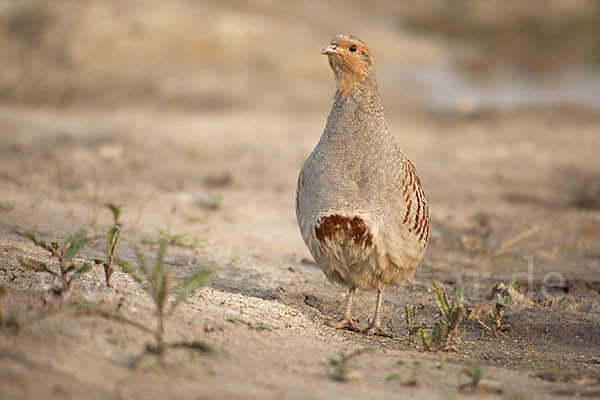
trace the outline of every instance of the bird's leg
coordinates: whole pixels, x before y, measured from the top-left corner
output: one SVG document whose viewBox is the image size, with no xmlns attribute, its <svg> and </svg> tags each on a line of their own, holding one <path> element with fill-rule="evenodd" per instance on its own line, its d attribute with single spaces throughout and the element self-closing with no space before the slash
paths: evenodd
<svg viewBox="0 0 600 400">
<path fill-rule="evenodd" d="M 379 315 L 383 297 L 384 291 L 383 289 L 378 289 L 377 299 L 375 311 L 372 319 L 370 323 L 362 332 L 368 335 L 377 334 L 382 334 L 383 332 L 381 325 L 380 319 Z"/>
<path fill-rule="evenodd" d="M 358 321 L 351 315 L 353 302 L 356 289 L 353 285 L 349 290 L 348 299 L 346 307 L 343 316 L 338 322 L 330 323 L 329 322 L 328 326 L 339 329 L 347 327 L 351 329 L 354 328 L 354 323 Z"/>
</svg>

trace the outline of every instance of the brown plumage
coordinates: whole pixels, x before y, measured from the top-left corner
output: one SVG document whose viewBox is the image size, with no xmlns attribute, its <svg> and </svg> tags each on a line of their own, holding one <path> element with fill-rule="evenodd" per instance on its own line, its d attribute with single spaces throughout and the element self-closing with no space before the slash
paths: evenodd
<svg viewBox="0 0 600 400">
<path fill-rule="evenodd" d="M 403 154 L 387 126 L 384 110 L 379 97 L 372 56 L 365 43 L 350 35 L 337 35 L 321 53 L 327 55 L 335 77 L 337 89 L 327 124 L 319 142 L 305 163 L 299 175 L 296 196 L 296 213 L 302 236 L 312 255 L 330 280 L 349 287 L 348 303 L 342 319 L 329 325 L 339 328 L 346 327 L 354 328 L 354 319 L 351 313 L 355 290 L 378 290 L 378 297 L 375 312 L 371 322 L 364 331 L 368 333 L 381 332 L 379 313 L 384 291 L 390 284 L 399 284 L 412 277 L 425 251 L 429 230 L 429 211 L 415 168 Z"/>
</svg>

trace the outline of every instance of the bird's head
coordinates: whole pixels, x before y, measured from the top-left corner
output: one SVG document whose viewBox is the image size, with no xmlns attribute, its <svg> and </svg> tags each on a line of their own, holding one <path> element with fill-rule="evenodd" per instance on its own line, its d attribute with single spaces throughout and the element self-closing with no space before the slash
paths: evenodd
<svg viewBox="0 0 600 400">
<path fill-rule="evenodd" d="M 328 56 L 329 64 L 334 72 L 338 88 L 346 97 L 350 97 L 355 88 L 363 82 L 366 78 L 372 74 L 373 64 L 370 51 L 362 41 L 351 35 L 341 34 L 334 37 L 328 45 L 322 50 L 321 54 Z"/>
</svg>

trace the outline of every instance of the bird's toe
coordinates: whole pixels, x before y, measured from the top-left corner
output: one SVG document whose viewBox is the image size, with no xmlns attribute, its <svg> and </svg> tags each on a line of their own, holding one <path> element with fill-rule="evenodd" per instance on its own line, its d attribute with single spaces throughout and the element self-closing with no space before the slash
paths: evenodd
<svg viewBox="0 0 600 400">
<path fill-rule="evenodd" d="M 356 330 L 355 325 L 358 321 L 357 319 L 351 316 L 345 316 L 337 322 L 332 322 L 328 323 L 328 326 L 334 328 L 339 329 L 343 329 Z"/>
<path fill-rule="evenodd" d="M 391 338 L 392 336 L 384 331 L 381 327 L 380 325 L 370 324 L 365 328 L 361 329 L 360 332 L 367 336 L 379 336 Z"/>
</svg>

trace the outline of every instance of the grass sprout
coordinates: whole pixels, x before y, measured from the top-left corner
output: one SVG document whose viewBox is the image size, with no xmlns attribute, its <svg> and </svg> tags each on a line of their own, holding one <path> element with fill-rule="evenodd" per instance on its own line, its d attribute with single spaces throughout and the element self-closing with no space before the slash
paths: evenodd
<svg viewBox="0 0 600 400">
<path fill-rule="evenodd" d="M 458 388 L 462 391 L 473 393 L 479 391 L 481 387 L 481 380 L 483 375 L 481 366 L 475 362 L 471 367 L 464 370 L 465 374 L 471 379 L 469 382 L 463 384 Z"/>
<path fill-rule="evenodd" d="M 155 345 L 148 347 L 148 351 L 154 352 L 162 358 L 165 347 L 170 346 L 164 343 L 165 327 L 167 320 L 173 313 L 180 303 L 185 300 L 197 290 L 208 282 L 212 274 L 211 270 L 204 268 L 199 270 L 184 280 L 178 293 L 173 293 L 172 275 L 169 269 L 165 267 L 165 260 L 168 243 L 163 237 L 159 242 L 156 256 L 152 265 L 148 265 L 147 261 L 139 249 L 135 249 L 138 265 L 126 264 L 121 265 L 124 271 L 130 275 L 153 300 L 156 314 L 156 328 L 152 330 L 155 340 Z M 176 347 L 184 347 L 184 342 L 179 342 Z M 190 344 L 190 348 L 199 348 L 196 344 Z M 170 294 L 174 296 L 173 300 L 169 302 Z"/>
<path fill-rule="evenodd" d="M 495 336 L 506 336 L 505 332 L 509 330 L 509 325 L 503 324 L 502 319 L 506 311 L 512 306 L 514 301 L 527 303 L 529 300 L 523 297 L 515 288 L 518 282 L 518 277 L 513 277 L 513 278 L 508 286 L 501 283 L 496 287 L 497 292 L 495 294 L 494 299 L 495 301 L 493 309 L 486 314 L 490 319 L 492 323 L 488 324 L 479 319 L 476 319 L 477 323 L 482 327 L 481 333 L 482 337 L 486 334 L 492 334 Z"/>
<path fill-rule="evenodd" d="M 58 272 L 53 269 L 51 265 L 41 261 L 22 257 L 19 257 L 19 262 L 24 267 L 39 272 L 46 272 L 55 278 L 54 281 L 59 283 L 53 287 L 54 293 L 61 294 L 69 291 L 75 281 L 83 274 L 92 268 L 92 264 L 88 262 L 84 262 L 80 267 L 77 262 L 73 261 L 73 257 L 84 247 L 96 239 L 88 237 L 86 230 L 82 229 L 70 235 L 63 243 L 53 242 L 49 243 L 43 240 L 38 239 L 34 233 L 30 232 L 23 232 L 16 230 L 14 232 L 19 235 L 32 241 L 35 245 L 44 249 L 57 259 L 58 263 Z"/>
<path fill-rule="evenodd" d="M 274 327 L 268 323 L 264 323 L 254 324 L 246 321 L 234 316 L 231 316 L 226 319 L 227 322 L 241 324 L 257 330 L 264 330 L 271 331 L 278 328 Z"/>
<path fill-rule="evenodd" d="M 139 249 L 135 249 L 137 260 L 137 265 L 131 262 L 120 260 L 113 254 L 113 260 L 121 265 L 123 271 L 130 275 L 153 300 L 155 309 L 156 327 L 151 327 L 131 319 L 118 312 L 107 310 L 95 304 L 85 303 L 78 303 L 56 307 L 50 310 L 40 313 L 25 321 L 24 325 L 29 325 L 46 318 L 63 313 L 71 313 L 77 315 L 93 315 L 125 323 L 135 327 L 153 336 L 155 343 L 147 345 L 145 350 L 136 360 L 134 364 L 136 367 L 153 355 L 158 356 L 159 361 L 163 363 L 165 349 L 169 347 L 183 347 L 199 351 L 208 351 L 212 348 L 207 344 L 200 341 L 166 343 L 164 339 L 167 321 L 180 304 L 208 282 L 212 274 L 211 270 L 204 268 L 197 271 L 182 282 L 178 291 L 176 291 L 172 282 L 171 273 L 164 263 L 168 244 L 165 240 L 161 239 L 154 261 L 150 266 Z M 111 249 L 115 249 L 117 231 L 113 231 L 112 239 L 109 231 L 108 245 Z"/>
<path fill-rule="evenodd" d="M 457 347 L 460 343 L 460 339 L 458 327 L 466 314 L 466 310 L 464 306 L 464 295 L 462 285 L 458 282 L 452 290 L 452 296 L 449 297 L 443 284 L 436 280 L 432 280 L 432 290 L 434 297 L 442 318 L 434 323 L 429 337 L 423 329 L 419 329 L 418 333 L 423 343 L 425 350 L 430 351 L 436 350 L 453 351 L 457 351 Z"/>
<path fill-rule="evenodd" d="M 105 254 L 106 259 L 105 261 L 97 259 L 93 260 L 97 264 L 102 264 L 104 268 L 106 281 L 106 284 L 109 288 L 110 286 L 111 277 L 114 271 L 114 264 L 123 262 L 117 258 L 117 252 L 119 244 L 120 244 L 121 230 L 119 227 L 115 226 L 108 230 L 107 235 L 107 241 L 106 245 Z"/>
<path fill-rule="evenodd" d="M 411 374 L 411 378 L 408 381 L 403 383 L 403 386 L 411 386 L 415 387 L 419 385 L 419 382 L 421 374 L 421 361 L 416 360 L 412 362 Z"/>
<path fill-rule="evenodd" d="M 4 202 L 0 202 L 0 211 L 11 211 L 14 207 L 14 203 L 12 202 L 6 201 L 2 201 Z"/>
<path fill-rule="evenodd" d="M 158 229 L 158 232 L 161 237 L 161 240 L 165 240 L 169 245 L 173 245 L 187 248 L 191 250 L 201 249 L 207 246 L 202 243 L 197 239 L 187 233 L 175 234 L 171 234 L 170 230 Z M 144 243 L 153 246 L 158 244 L 159 242 L 154 241 L 150 240 L 145 240 Z"/>
<path fill-rule="evenodd" d="M 426 332 L 421 328 L 418 329 L 418 334 L 421 339 L 425 350 L 428 351 L 433 351 L 433 349 L 431 345 L 430 344 L 429 338 Z"/>
<path fill-rule="evenodd" d="M 221 194 L 217 194 L 208 197 L 200 201 L 200 205 L 206 209 L 211 210 L 217 210 L 221 207 L 221 203 L 223 199 L 223 195 Z"/>
<path fill-rule="evenodd" d="M 414 334 L 416 332 L 415 328 L 414 323 L 415 322 L 417 313 L 418 305 L 414 304 L 413 305 L 405 306 L 405 317 L 407 324 L 407 328 L 409 336 L 410 335 Z"/>
<path fill-rule="evenodd" d="M 403 361 L 397 361 L 396 365 L 407 367 L 411 367 L 410 378 L 406 381 L 401 383 L 402 386 L 410 387 L 414 387 L 419 386 L 421 373 L 421 361 L 416 360 L 410 363 Z M 386 382 L 394 380 L 401 380 L 407 373 L 392 373 L 386 377 Z"/>
<path fill-rule="evenodd" d="M 113 216 L 113 222 L 115 226 L 121 226 L 120 217 L 122 213 L 122 210 L 123 206 L 116 205 L 112 203 L 105 203 L 104 206 L 110 210 Z"/>
<path fill-rule="evenodd" d="M 363 354 L 372 350 L 372 348 L 368 347 L 364 347 L 353 351 L 349 353 L 341 353 L 338 359 L 330 359 L 329 364 L 333 369 L 333 372 L 330 374 L 332 379 L 344 382 L 348 381 L 350 377 L 350 361 L 359 356 Z"/>
<path fill-rule="evenodd" d="M 0 286 L 0 328 L 12 328 L 15 332 L 19 331 L 21 324 L 18 317 L 16 313 L 7 313 L 4 308 L 3 299 L 8 293 L 8 289 L 4 286 Z"/>
</svg>

